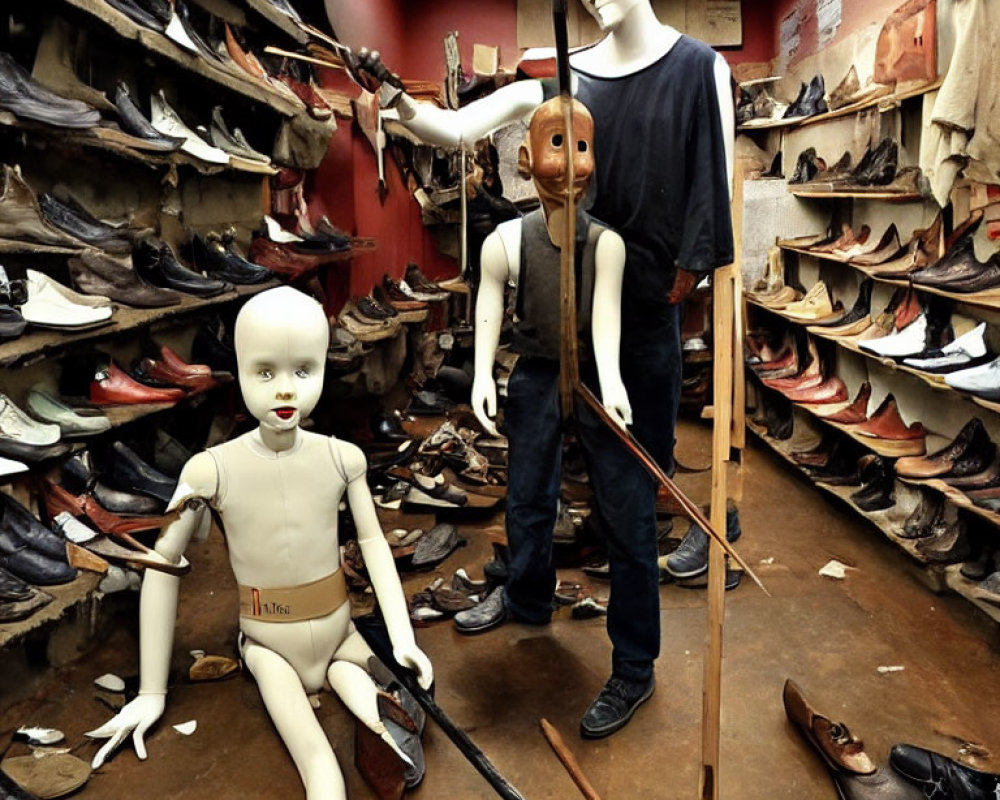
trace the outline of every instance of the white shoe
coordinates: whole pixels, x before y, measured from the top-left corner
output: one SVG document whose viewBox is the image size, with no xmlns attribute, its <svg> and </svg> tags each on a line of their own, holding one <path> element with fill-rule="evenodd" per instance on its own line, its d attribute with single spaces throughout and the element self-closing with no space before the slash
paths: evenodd
<svg viewBox="0 0 1000 800">
<path fill-rule="evenodd" d="M 282 228 L 278 222 L 266 214 L 264 218 L 268 236 L 271 241 L 284 244 L 302 242 L 302 238 Z"/>
<path fill-rule="evenodd" d="M 939 371 L 956 368 L 973 360 L 984 357 L 987 351 L 984 335 L 986 324 L 981 322 L 976 328 L 957 338 L 951 343 L 940 349 L 940 355 L 929 358 L 910 358 L 904 359 L 903 364 L 917 369 L 931 371 Z"/>
<path fill-rule="evenodd" d="M 110 320 L 112 310 L 110 305 L 96 306 L 75 302 L 71 299 L 74 292 L 66 287 L 60 286 L 49 277 L 34 270 L 27 270 L 28 302 L 19 307 L 21 314 L 27 322 L 38 326 L 61 329 L 74 328 L 85 328 L 102 324 Z"/>
<path fill-rule="evenodd" d="M 180 148 L 183 152 L 207 162 L 228 165 L 230 160 L 229 155 L 222 150 L 210 145 L 194 131 L 187 127 L 177 114 L 166 101 L 162 91 L 151 94 L 151 122 L 154 128 L 162 134 L 184 140 Z"/>
<path fill-rule="evenodd" d="M 197 46 L 192 40 L 183 26 L 176 12 L 172 12 L 170 21 L 164 32 L 167 37 L 184 49 L 196 55 L 201 55 Z"/>
<path fill-rule="evenodd" d="M 894 331 L 886 336 L 859 342 L 859 346 L 864 350 L 880 356 L 899 358 L 916 355 L 924 350 L 926 342 L 927 320 L 925 314 L 921 313 L 914 321 L 900 331 Z"/>
</svg>

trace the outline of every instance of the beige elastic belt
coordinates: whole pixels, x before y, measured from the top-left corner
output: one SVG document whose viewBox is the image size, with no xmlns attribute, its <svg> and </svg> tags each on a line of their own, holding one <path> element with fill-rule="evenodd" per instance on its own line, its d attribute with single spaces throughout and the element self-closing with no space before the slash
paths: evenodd
<svg viewBox="0 0 1000 800">
<path fill-rule="evenodd" d="M 332 574 L 309 583 L 290 587 L 272 587 L 262 588 L 239 585 L 240 616 L 270 622 L 290 622 L 314 619 L 329 615 L 347 601 L 347 591 L 343 570 L 339 569 Z"/>
</svg>

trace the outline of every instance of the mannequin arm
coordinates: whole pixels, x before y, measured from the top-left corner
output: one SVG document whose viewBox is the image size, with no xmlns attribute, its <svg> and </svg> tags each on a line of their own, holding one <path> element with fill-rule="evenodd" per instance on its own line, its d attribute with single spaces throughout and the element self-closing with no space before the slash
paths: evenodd
<svg viewBox="0 0 1000 800">
<path fill-rule="evenodd" d="M 715 64 L 715 75 L 725 153 L 727 179 L 731 199 L 733 188 L 735 136 L 735 111 L 732 94 L 731 81 L 731 71 L 722 54 L 717 54 Z"/>
<path fill-rule="evenodd" d="M 394 110 L 399 121 L 423 142 L 440 146 L 455 147 L 464 142 L 475 142 L 502 126 L 522 117 L 530 112 L 543 101 L 543 90 L 540 81 L 526 80 L 512 83 L 499 89 L 487 97 L 456 110 L 441 109 L 429 103 L 419 102 L 405 94 L 401 96 Z M 386 119 L 394 117 L 392 111 L 382 111 Z"/>
<path fill-rule="evenodd" d="M 609 230 L 600 235 L 595 252 L 596 271 L 592 315 L 592 335 L 603 406 L 622 428 L 632 422 L 631 406 L 621 377 L 619 363 L 621 320 L 621 301 L 622 281 L 626 256 L 624 242 L 617 232 Z"/>
<path fill-rule="evenodd" d="M 358 534 L 358 542 L 393 645 L 393 655 L 401 665 L 415 670 L 421 687 L 428 689 L 433 681 L 433 669 L 429 659 L 417 646 L 408 613 L 407 605 L 391 551 L 382 531 L 366 480 L 366 460 L 359 448 L 342 442 L 338 442 L 349 479 L 347 490 L 348 501 Z"/>
<path fill-rule="evenodd" d="M 497 409 L 496 387 L 493 377 L 493 366 L 499 341 L 504 309 L 503 302 L 504 288 L 509 271 L 506 250 L 499 234 L 495 231 L 485 239 L 481 252 L 481 281 L 478 291 L 475 314 L 474 376 L 471 397 L 472 408 L 478 420 L 491 435 L 498 436 L 494 420 Z"/>
<path fill-rule="evenodd" d="M 107 742 L 99 749 L 92 762 L 92 768 L 97 769 L 131 732 L 138 758 L 146 759 L 144 735 L 163 713 L 176 618 L 180 577 L 149 569 L 145 572 L 140 599 L 140 694 L 104 725 L 85 734 L 93 738 L 108 738 Z M 202 527 L 209 510 L 200 498 L 214 495 L 216 478 L 214 462 L 208 454 L 202 453 L 192 458 L 183 469 L 175 496 L 168 508 L 181 508 L 175 519 L 164 528 L 157 542 L 156 552 L 175 565 L 180 561 L 190 539 Z"/>
</svg>

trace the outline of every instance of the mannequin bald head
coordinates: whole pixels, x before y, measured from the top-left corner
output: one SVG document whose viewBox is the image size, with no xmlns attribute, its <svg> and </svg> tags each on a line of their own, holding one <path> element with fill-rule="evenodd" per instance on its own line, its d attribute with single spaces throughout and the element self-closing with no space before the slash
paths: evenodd
<svg viewBox="0 0 1000 800">
<path fill-rule="evenodd" d="M 246 303 L 237 316 L 234 335 L 240 385 L 246 406 L 263 428 L 277 432 L 292 430 L 315 406 L 323 389 L 323 377 L 329 340 L 329 324 L 321 306 L 315 300 L 290 287 L 280 287 L 260 293 Z"/>
</svg>

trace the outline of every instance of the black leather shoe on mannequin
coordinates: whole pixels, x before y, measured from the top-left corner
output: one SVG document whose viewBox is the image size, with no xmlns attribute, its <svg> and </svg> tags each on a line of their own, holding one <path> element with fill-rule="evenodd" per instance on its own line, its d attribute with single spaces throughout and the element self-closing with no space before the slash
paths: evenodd
<svg viewBox="0 0 1000 800">
<path fill-rule="evenodd" d="M 652 695 L 655 688 L 655 678 L 650 677 L 648 681 L 635 682 L 612 676 L 585 713 L 580 725 L 581 735 L 585 738 L 603 738 L 617 731 L 626 725 L 640 705 Z"/>
</svg>

